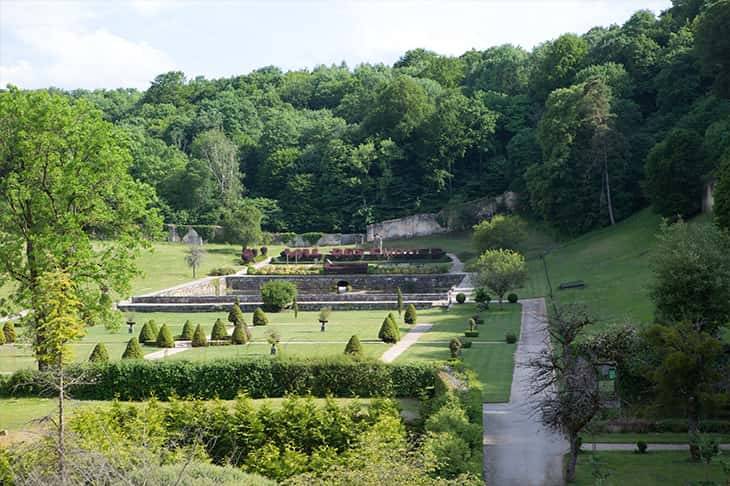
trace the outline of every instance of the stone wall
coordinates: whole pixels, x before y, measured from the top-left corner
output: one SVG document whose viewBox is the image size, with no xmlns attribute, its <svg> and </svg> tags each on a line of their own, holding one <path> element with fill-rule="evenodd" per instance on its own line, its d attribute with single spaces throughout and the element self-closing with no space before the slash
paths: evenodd
<svg viewBox="0 0 730 486">
<path fill-rule="evenodd" d="M 219 277 L 209 277 L 183 284 L 157 292 L 145 295 L 139 297 L 162 296 L 220 296 L 226 294 L 226 277 Z"/>
<path fill-rule="evenodd" d="M 372 224 L 367 226 L 366 238 L 368 242 L 375 242 L 376 236 L 384 240 L 410 238 L 418 236 L 425 236 L 434 234 L 447 232 L 449 230 L 439 223 L 437 214 L 431 213 L 423 213 L 402 218 L 394 219 Z"/>
<path fill-rule="evenodd" d="M 459 285 L 465 274 L 434 274 L 430 275 L 321 275 L 299 276 L 226 276 L 227 288 L 241 294 L 257 294 L 262 284 L 271 280 L 282 280 L 294 282 L 300 293 L 326 293 L 333 292 L 341 281 L 347 282 L 355 291 L 361 290 L 391 292 L 398 288 L 405 293 L 423 293 L 446 292 L 450 287 Z"/>
<path fill-rule="evenodd" d="M 183 313 L 202 312 L 228 312 L 234 303 L 209 303 L 204 302 L 198 303 L 194 302 L 188 303 L 147 303 L 119 302 L 118 309 L 123 312 L 133 312 L 137 313 L 152 312 L 179 312 Z M 324 306 L 331 307 L 334 311 L 357 310 L 396 310 L 396 301 L 384 301 L 366 302 L 358 301 L 356 302 L 303 302 L 298 305 L 300 311 L 320 311 Z M 241 310 L 246 313 L 252 312 L 258 307 L 262 306 L 261 302 L 240 303 Z M 433 301 L 413 301 L 405 303 L 412 303 L 417 309 L 427 309 L 433 306 Z"/>
<path fill-rule="evenodd" d="M 703 189 L 702 210 L 704 212 L 712 212 L 714 205 L 714 191 L 716 183 L 715 178 L 706 182 Z"/>
<path fill-rule="evenodd" d="M 218 296 L 199 296 L 189 295 L 185 296 L 159 295 L 135 296 L 130 301 L 135 304 L 231 304 L 238 300 L 240 304 L 249 303 L 261 303 L 261 298 L 258 294 L 234 294 Z M 310 302 L 356 302 L 397 301 L 396 293 L 363 293 L 351 292 L 342 294 L 332 293 L 317 294 L 307 293 L 298 294 L 298 304 Z M 405 303 L 420 301 L 431 301 L 446 300 L 446 292 L 432 293 L 404 294 L 403 298 Z"/>
</svg>

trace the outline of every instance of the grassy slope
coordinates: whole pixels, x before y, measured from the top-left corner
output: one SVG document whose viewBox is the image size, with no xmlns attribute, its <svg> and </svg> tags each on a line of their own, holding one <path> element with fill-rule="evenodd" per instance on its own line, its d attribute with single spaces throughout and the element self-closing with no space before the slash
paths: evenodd
<svg viewBox="0 0 730 486">
<path fill-rule="evenodd" d="M 602 471 L 611 474 L 605 484 L 609 485 L 638 486 L 666 484 L 667 485 L 684 485 L 696 481 L 711 480 L 719 482 L 726 480 L 720 461 L 715 460 L 709 466 L 701 463 L 690 463 L 688 452 L 680 451 L 650 451 L 646 454 L 622 452 L 600 452 L 597 456 L 602 464 Z M 592 475 L 591 458 L 591 453 L 587 452 L 579 456 L 577 471 L 577 480 L 574 484 L 578 486 L 586 486 L 596 484 Z"/>
</svg>

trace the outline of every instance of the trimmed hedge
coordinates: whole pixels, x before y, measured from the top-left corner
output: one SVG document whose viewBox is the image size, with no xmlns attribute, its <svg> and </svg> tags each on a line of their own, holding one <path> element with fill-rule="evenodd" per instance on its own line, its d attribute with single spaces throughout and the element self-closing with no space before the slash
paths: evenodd
<svg viewBox="0 0 730 486">
<path fill-rule="evenodd" d="M 75 399 L 110 400 L 116 397 L 122 400 L 142 400 L 153 396 L 163 400 L 173 396 L 207 399 L 233 399 L 242 391 L 253 398 L 280 397 L 290 394 L 311 394 L 318 397 L 330 395 L 337 397 L 374 397 L 378 396 L 417 397 L 433 389 L 436 383 L 436 369 L 433 365 L 415 363 L 387 364 L 372 360 L 353 360 L 344 356 L 340 358 L 302 360 L 261 358 L 238 360 L 217 360 L 204 362 L 131 360 L 100 364 L 86 364 L 69 367 L 69 375 L 85 373 L 92 383 L 72 386 L 69 392 Z M 39 384 L 37 370 L 23 370 L 15 373 L 5 382 L 0 382 L 0 394 L 4 396 L 43 396 L 43 388 Z"/>
</svg>

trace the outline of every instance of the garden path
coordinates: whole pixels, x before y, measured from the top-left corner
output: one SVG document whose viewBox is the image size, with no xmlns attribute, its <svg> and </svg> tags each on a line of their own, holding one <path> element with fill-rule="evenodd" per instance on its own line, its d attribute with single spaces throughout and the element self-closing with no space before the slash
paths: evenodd
<svg viewBox="0 0 730 486">
<path fill-rule="evenodd" d="M 431 329 L 432 324 L 417 324 L 397 343 L 390 348 L 382 355 L 381 360 L 386 363 L 390 363 L 394 361 L 411 346 L 419 340 L 424 333 Z"/>
<path fill-rule="evenodd" d="M 636 443 L 585 443 L 583 446 L 583 450 L 588 451 L 596 450 L 597 451 L 636 451 Z M 686 444 L 647 443 L 647 451 L 689 451 L 689 445 Z M 730 444 L 720 444 L 719 446 L 721 450 L 730 450 Z"/>
<path fill-rule="evenodd" d="M 504 486 L 544 486 L 563 485 L 563 456 L 567 451 L 567 445 L 563 437 L 559 434 L 544 428 L 534 413 L 529 381 L 530 371 L 526 364 L 531 356 L 548 346 L 547 333 L 545 326 L 545 300 L 539 299 L 522 300 L 522 319 L 520 340 L 515 355 L 515 364 L 510 399 L 507 404 L 493 404 L 485 403 L 483 407 L 485 476 L 488 484 Z"/>
</svg>

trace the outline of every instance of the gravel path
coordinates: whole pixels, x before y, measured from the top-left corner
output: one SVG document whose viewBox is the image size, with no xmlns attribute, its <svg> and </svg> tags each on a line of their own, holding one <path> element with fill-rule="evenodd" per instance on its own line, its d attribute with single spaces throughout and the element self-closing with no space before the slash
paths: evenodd
<svg viewBox="0 0 730 486">
<path fill-rule="evenodd" d="M 417 342 L 424 333 L 431 329 L 432 325 L 430 324 L 418 324 L 411 329 L 400 341 L 390 348 L 382 355 L 381 360 L 386 363 L 391 363 L 403 353 L 412 345 Z"/>
<path fill-rule="evenodd" d="M 544 428 L 533 414 L 528 384 L 530 369 L 520 364 L 526 362 L 532 354 L 541 351 L 546 345 L 546 331 L 544 327 L 545 313 L 545 299 L 522 300 L 522 319 L 520 340 L 516 352 L 510 400 L 507 404 L 484 404 L 484 440 L 485 476 L 489 485 L 511 486 L 551 486 L 564 484 L 562 466 L 563 455 L 567 450 L 567 444 L 561 435 Z"/>
</svg>

